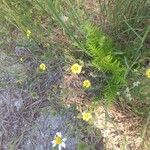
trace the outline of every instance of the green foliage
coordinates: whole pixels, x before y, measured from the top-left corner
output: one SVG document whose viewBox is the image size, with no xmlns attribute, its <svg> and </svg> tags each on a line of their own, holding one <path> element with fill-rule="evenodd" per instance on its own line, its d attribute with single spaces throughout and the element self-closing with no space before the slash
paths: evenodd
<svg viewBox="0 0 150 150">
<path fill-rule="evenodd" d="M 16 79 L 16 83 L 9 84 L 10 82 L 3 80 L 0 81 L 0 89 L 4 89 L 11 84 L 11 88 L 17 86 L 22 90 L 21 94 L 29 92 L 30 98 L 25 102 L 26 110 L 32 113 L 35 117 L 44 112 L 46 116 L 50 113 L 53 117 L 58 115 L 66 117 L 67 115 L 72 117 L 67 122 L 69 128 L 70 126 L 68 136 L 72 133 L 78 142 L 77 150 L 94 150 L 97 145 L 100 141 L 100 132 L 92 126 L 80 120 L 75 120 L 75 116 L 79 113 L 73 111 L 77 108 L 75 106 L 65 109 L 62 105 L 62 87 L 60 82 L 64 80 L 63 75 L 66 75 L 64 64 L 70 65 L 70 55 L 65 58 L 63 53 L 65 49 L 74 51 L 76 53 L 78 52 L 77 59 L 86 53 L 85 63 L 86 69 L 84 75 L 89 71 L 88 75 L 92 78 L 94 78 L 93 87 L 89 89 L 89 93 L 93 93 L 97 90 L 95 101 L 99 98 L 97 93 L 103 89 L 103 94 L 106 102 L 110 102 L 115 99 L 116 93 L 120 93 L 119 97 L 119 103 L 123 104 L 125 109 L 129 105 L 132 111 L 142 116 L 148 117 L 142 137 L 144 139 L 144 135 L 146 132 L 146 126 L 148 125 L 150 118 L 149 106 L 150 92 L 149 79 L 144 76 L 142 72 L 145 72 L 145 68 L 149 67 L 149 60 L 143 69 L 137 76 L 133 76 L 133 68 L 140 70 L 143 63 L 139 64 L 138 58 L 145 61 L 145 57 L 148 57 L 149 49 L 149 34 L 150 30 L 149 21 L 150 13 L 149 0 L 131 0 L 109 0 L 109 2 L 99 0 L 100 5 L 102 9 L 100 15 L 95 11 L 97 8 L 93 10 L 93 6 L 87 6 L 89 5 L 84 3 L 87 1 L 76 0 L 78 1 L 71 0 L 61 1 L 49 0 L 46 1 L 40 0 L 31 1 L 33 0 L 2 0 L 1 7 L 0 21 L 2 25 L 1 32 L 3 39 L 0 43 L 6 49 L 6 45 L 10 45 L 10 49 L 14 50 L 13 44 L 19 47 L 23 47 L 30 52 L 25 52 L 20 56 L 15 58 L 15 64 L 17 60 L 17 65 L 12 65 L 8 68 L 5 62 L 6 59 L 2 59 L 0 63 L 0 78 L 2 78 L 6 73 Z M 8 143 L 8 149 L 17 149 L 16 146 L 21 144 L 24 139 L 22 133 L 17 132 L 19 137 L 11 136 L 14 138 L 8 138 L 4 144 Z M 102 30 L 89 23 L 84 24 L 83 29 L 81 25 L 87 20 L 91 20 L 92 18 L 99 26 L 99 18 L 101 21 L 101 28 L 110 33 L 111 37 L 106 36 Z M 37 70 L 40 63 L 46 63 L 46 71 L 41 73 Z M 60 39 L 61 44 L 56 40 L 55 42 L 55 35 L 59 37 L 63 37 L 65 32 L 69 36 L 68 41 L 64 39 Z M 116 54 L 116 49 L 120 49 L 124 52 L 118 52 L 125 57 L 121 60 Z M 98 111 L 95 109 L 99 103 L 99 102 L 92 104 L 92 109 Z M 75 51 L 72 43 L 78 46 L 80 50 Z M 31 36 L 27 39 L 27 30 L 31 30 Z M 111 39 L 114 39 L 120 45 L 116 47 Z M 71 93 L 67 87 L 65 95 L 66 97 Z M 106 121 L 110 119 L 106 108 Z M 128 83 L 120 90 L 118 89 L 125 84 L 125 80 Z M 103 78 L 99 73 L 103 73 L 107 76 Z M 126 68 L 121 64 L 125 60 Z M 3 120 L 9 115 L 6 111 L 4 118 Z M 64 33 L 59 33 L 60 26 L 62 30 Z M 134 83 L 141 81 L 138 86 Z M 94 4 L 98 1 L 94 1 L 89 4 Z M 21 31 L 26 35 L 22 37 Z M 103 84 L 96 82 L 102 80 Z M 89 11 L 88 16 L 87 13 L 92 7 L 92 12 Z M 48 99 L 50 104 L 45 103 Z M 23 62 L 18 58 L 23 58 Z M 10 36 L 8 42 L 7 36 Z M 107 84 L 103 87 L 104 82 Z M 87 106 L 84 104 L 83 109 Z M 81 80 L 83 75 L 81 72 Z M 6 123 L 4 121 L 4 129 Z M 21 126 L 21 130 L 25 130 Z M 76 92 L 73 88 L 73 93 Z M 34 124 L 31 128 L 34 129 Z M 83 35 L 85 35 L 85 42 Z M 128 77 L 127 81 L 124 79 Z M 97 14 L 100 18 L 96 17 Z M 16 30 L 17 27 L 20 31 Z M 93 67 L 91 67 L 91 62 Z M 124 145 L 120 147 L 125 147 Z"/>
<path fill-rule="evenodd" d="M 29 1 L 13 0 L 14 1 L 6 0 L 2 0 L 2 12 L 0 16 L 1 23 L 2 22 L 4 22 L 8 24 L 13 25 L 13 30 L 15 26 L 17 28 L 21 31 L 26 35 L 27 34 L 27 30 L 30 30 L 32 39 L 38 43 L 44 43 L 47 39 L 51 32 L 51 20 L 53 19 L 47 19 L 51 17 L 46 15 L 48 14 L 45 14 L 38 5 L 37 2 L 33 1 Z"/>
<path fill-rule="evenodd" d="M 41 56 L 41 60 L 46 61 L 47 61 L 53 57 L 52 54 L 53 53 L 49 50 L 47 51 Z"/>
<path fill-rule="evenodd" d="M 78 150 L 86 150 L 87 149 L 87 145 L 84 143 L 80 143 L 76 146 L 78 146 L 77 149 Z"/>
<path fill-rule="evenodd" d="M 114 50 L 114 46 L 110 38 L 106 36 L 105 35 L 102 31 L 93 25 L 89 23 L 88 23 L 84 26 L 84 30 L 86 34 L 86 40 L 85 49 L 92 58 L 92 62 L 93 66 L 97 68 L 99 70 L 101 70 L 105 72 L 109 75 L 110 75 L 107 81 L 107 84 L 104 91 L 105 98 L 109 101 L 111 101 L 114 99 L 117 92 L 120 87 L 125 81 L 124 79 L 125 69 L 117 58 L 113 52 Z"/>
<path fill-rule="evenodd" d="M 145 73 L 145 69 L 143 67 L 143 70 L 139 72 L 140 71 L 135 70 L 128 76 L 128 80 L 126 86 L 122 88 L 118 94 L 119 99 L 121 100 L 123 104 L 131 107 L 132 105 L 132 111 L 138 115 L 143 117 L 147 117 L 149 113 L 150 109 L 149 107 L 150 105 L 150 85 L 149 87 L 150 83 L 149 77 L 148 79 L 144 73 L 142 78 L 141 74 L 142 74 L 141 72 Z"/>
<path fill-rule="evenodd" d="M 107 31 L 112 37 L 114 39 L 123 47 L 122 50 L 128 55 L 128 59 L 136 59 L 138 54 L 142 51 L 146 51 L 145 47 L 149 48 L 148 47 L 149 43 L 149 35 L 148 35 L 150 31 L 149 21 L 150 15 L 150 4 L 149 0 L 121 0 L 120 1 L 116 0 L 110 0 L 109 3 L 104 2 L 101 0 L 99 1 L 100 9 L 100 18 L 102 26 L 103 29 L 107 30 Z M 148 48 L 147 51 L 149 51 Z"/>
</svg>

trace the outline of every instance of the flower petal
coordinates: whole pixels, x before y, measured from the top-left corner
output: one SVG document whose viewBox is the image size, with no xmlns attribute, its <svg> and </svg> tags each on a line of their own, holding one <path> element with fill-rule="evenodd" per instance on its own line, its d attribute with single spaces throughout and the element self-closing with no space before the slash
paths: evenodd
<svg viewBox="0 0 150 150">
<path fill-rule="evenodd" d="M 54 147 L 57 145 L 54 143 L 53 146 Z"/>
<path fill-rule="evenodd" d="M 66 148 L 66 145 L 63 141 L 61 144 L 62 147 Z"/>
<path fill-rule="evenodd" d="M 62 140 L 64 143 L 67 139 L 68 138 L 63 138 Z"/>
<path fill-rule="evenodd" d="M 61 145 L 59 145 L 58 148 L 60 150 L 62 149 Z"/>
<path fill-rule="evenodd" d="M 62 137 L 62 136 L 61 132 L 57 132 L 56 135 L 60 137 Z"/>
</svg>

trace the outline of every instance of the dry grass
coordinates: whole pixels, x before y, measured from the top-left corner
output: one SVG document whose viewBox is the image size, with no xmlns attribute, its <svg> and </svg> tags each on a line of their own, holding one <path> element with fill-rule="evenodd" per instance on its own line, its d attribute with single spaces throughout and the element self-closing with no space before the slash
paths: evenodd
<svg viewBox="0 0 150 150">
<path fill-rule="evenodd" d="M 102 133 L 104 137 L 104 141 L 106 145 L 106 149 L 111 150 L 113 149 L 118 150 L 123 149 L 128 150 L 126 149 L 133 150 L 147 150 L 146 143 L 147 145 L 150 141 L 149 135 L 148 131 L 149 131 L 150 126 L 149 124 L 146 133 L 147 131 L 147 133 L 144 139 L 142 138 L 143 128 L 146 123 L 146 121 L 139 117 L 131 114 L 130 112 L 125 112 L 121 110 L 120 109 L 118 106 L 113 106 L 108 109 L 108 113 L 105 109 L 105 107 L 99 107 L 96 112 L 97 119 L 96 124 L 96 126 L 102 130 Z"/>
</svg>

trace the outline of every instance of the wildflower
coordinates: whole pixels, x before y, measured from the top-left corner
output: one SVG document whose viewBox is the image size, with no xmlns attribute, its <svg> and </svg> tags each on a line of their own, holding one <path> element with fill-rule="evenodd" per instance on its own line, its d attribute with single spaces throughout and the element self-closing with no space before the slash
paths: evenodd
<svg viewBox="0 0 150 150">
<path fill-rule="evenodd" d="M 89 121 L 92 117 L 91 113 L 89 112 L 83 112 L 82 115 L 82 119 L 85 121 Z"/>
<path fill-rule="evenodd" d="M 128 86 L 124 92 L 125 95 L 131 102 L 132 98 L 129 87 Z"/>
<path fill-rule="evenodd" d="M 84 80 L 83 83 L 83 87 L 85 88 L 89 88 L 91 86 L 91 82 L 88 80 Z"/>
<path fill-rule="evenodd" d="M 150 77 L 150 67 L 148 70 L 147 68 L 146 75 L 149 79 Z"/>
<path fill-rule="evenodd" d="M 120 92 L 115 93 L 119 96 L 120 96 Z"/>
<path fill-rule="evenodd" d="M 130 93 L 130 90 L 128 86 L 125 91 L 125 93 Z"/>
<path fill-rule="evenodd" d="M 62 134 L 59 132 L 57 132 L 55 136 L 53 141 L 52 142 L 54 148 L 57 144 L 58 145 L 58 149 L 60 150 L 63 148 L 61 147 L 66 148 L 66 146 L 65 142 L 67 139 L 66 138 L 62 138 Z"/>
<path fill-rule="evenodd" d="M 62 21 L 65 22 L 68 20 L 68 17 L 64 15 L 62 16 L 61 17 Z"/>
<path fill-rule="evenodd" d="M 22 58 L 21 56 L 20 61 L 23 62 L 23 57 Z"/>
<path fill-rule="evenodd" d="M 137 82 L 133 82 L 133 87 L 138 87 L 140 83 L 138 80 Z"/>
<path fill-rule="evenodd" d="M 82 69 L 82 65 L 81 67 L 80 65 L 76 63 L 72 65 L 71 68 L 72 73 L 76 74 L 80 74 Z"/>
<path fill-rule="evenodd" d="M 28 40 L 31 34 L 31 31 L 27 29 L 27 31 L 26 33 Z"/>
<path fill-rule="evenodd" d="M 46 69 L 46 65 L 43 63 L 42 62 L 39 66 L 39 70 L 41 71 L 45 71 Z"/>
<path fill-rule="evenodd" d="M 130 102 L 132 99 L 131 94 L 127 94 L 126 96 L 129 100 Z"/>
</svg>

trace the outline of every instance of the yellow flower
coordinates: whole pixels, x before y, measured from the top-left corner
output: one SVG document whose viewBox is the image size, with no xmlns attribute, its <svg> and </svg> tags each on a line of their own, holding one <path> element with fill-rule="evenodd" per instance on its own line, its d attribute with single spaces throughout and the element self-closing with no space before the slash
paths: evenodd
<svg viewBox="0 0 150 150">
<path fill-rule="evenodd" d="M 72 65 L 71 68 L 72 73 L 76 74 L 80 74 L 82 69 L 82 65 L 81 67 L 80 65 L 76 63 Z"/>
<path fill-rule="evenodd" d="M 149 79 L 150 77 L 150 67 L 148 70 L 147 68 L 146 75 Z"/>
<path fill-rule="evenodd" d="M 23 57 L 22 58 L 21 56 L 20 61 L 23 62 Z"/>
<path fill-rule="evenodd" d="M 83 112 L 82 115 L 82 119 L 85 121 L 89 121 L 92 117 L 91 113 L 87 112 Z"/>
<path fill-rule="evenodd" d="M 45 71 L 46 69 L 46 65 L 43 63 L 39 65 L 39 70 L 41 71 Z"/>
<path fill-rule="evenodd" d="M 91 86 L 91 82 L 88 80 L 84 80 L 83 83 L 83 87 L 85 88 L 89 88 Z"/>
<path fill-rule="evenodd" d="M 52 142 L 54 148 L 57 144 L 58 145 L 58 149 L 60 150 L 63 148 L 61 147 L 66 148 L 66 146 L 65 142 L 67 139 L 66 138 L 62 138 L 62 136 L 61 132 L 57 132 L 55 136 L 53 141 Z"/>
<path fill-rule="evenodd" d="M 26 33 L 28 40 L 31 34 L 31 31 L 27 29 L 27 31 Z"/>
</svg>

